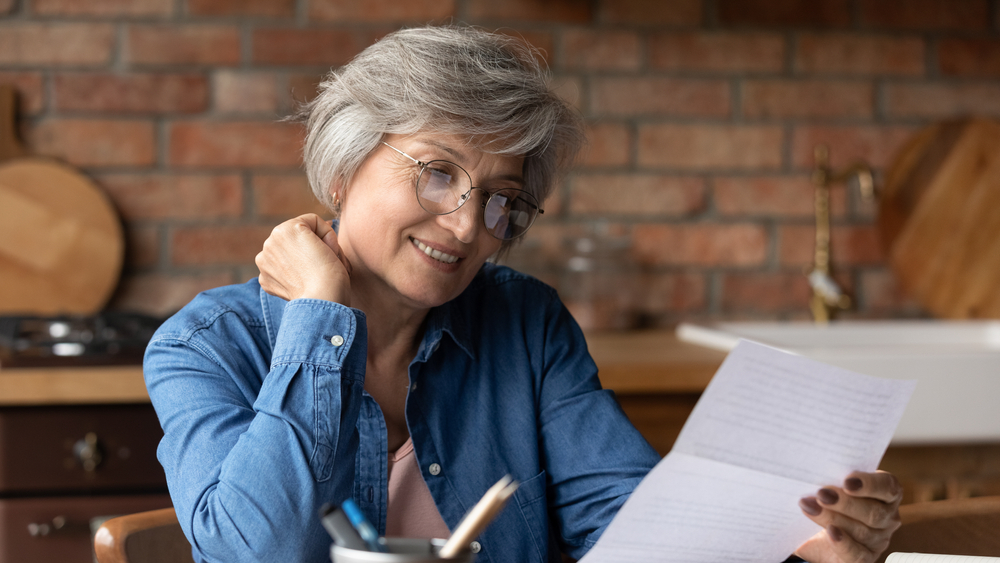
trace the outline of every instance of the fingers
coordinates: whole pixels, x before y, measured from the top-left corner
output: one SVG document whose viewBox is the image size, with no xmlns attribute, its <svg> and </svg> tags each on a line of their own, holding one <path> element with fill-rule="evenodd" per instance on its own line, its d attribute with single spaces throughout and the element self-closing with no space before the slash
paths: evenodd
<svg viewBox="0 0 1000 563">
<path fill-rule="evenodd" d="M 350 263 L 343 254 L 337 240 L 336 234 L 330 225 L 314 214 L 308 214 L 287 221 L 275 227 L 255 259 L 260 272 L 259 281 L 263 289 L 269 293 L 290 300 L 304 297 L 334 301 L 348 305 L 350 292 Z"/>
<path fill-rule="evenodd" d="M 872 498 L 890 504 L 894 503 L 898 505 L 902 498 L 903 490 L 901 485 L 894 475 L 883 471 L 878 471 L 874 473 L 854 472 L 845 479 L 843 489 L 849 496 Z"/>
</svg>

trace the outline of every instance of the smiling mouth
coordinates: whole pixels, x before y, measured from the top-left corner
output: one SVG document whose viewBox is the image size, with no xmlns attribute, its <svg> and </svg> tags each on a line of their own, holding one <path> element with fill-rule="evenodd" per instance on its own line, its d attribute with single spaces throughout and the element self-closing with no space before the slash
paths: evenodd
<svg viewBox="0 0 1000 563">
<path fill-rule="evenodd" d="M 435 250 L 424 244 L 418 240 L 411 238 L 411 240 L 417 248 L 428 256 L 443 263 L 452 264 L 459 260 L 459 257 L 455 256 Z"/>
</svg>

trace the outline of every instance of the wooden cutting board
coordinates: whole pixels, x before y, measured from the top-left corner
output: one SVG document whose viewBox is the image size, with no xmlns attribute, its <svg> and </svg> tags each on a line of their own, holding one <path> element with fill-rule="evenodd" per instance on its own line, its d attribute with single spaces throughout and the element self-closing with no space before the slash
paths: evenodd
<svg viewBox="0 0 1000 563">
<path fill-rule="evenodd" d="M 877 223 L 889 263 L 905 291 L 936 317 L 957 319 L 970 318 L 1000 318 L 1000 123 L 985 118 L 968 118 L 935 124 L 919 132 L 901 151 L 887 173 L 881 199 Z"/>
<path fill-rule="evenodd" d="M 0 84 L 0 314 L 31 314 L 44 315 L 67 314 L 94 314 L 103 308 L 117 284 L 123 263 L 124 245 L 122 227 L 113 206 L 96 184 L 74 168 L 52 159 L 27 157 L 17 138 L 15 127 L 15 96 L 12 88 Z"/>
</svg>

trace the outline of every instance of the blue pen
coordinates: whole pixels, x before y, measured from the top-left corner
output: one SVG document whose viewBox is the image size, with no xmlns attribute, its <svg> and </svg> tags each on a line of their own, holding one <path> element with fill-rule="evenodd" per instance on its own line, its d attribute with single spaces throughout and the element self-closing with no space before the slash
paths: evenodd
<svg viewBox="0 0 1000 563">
<path fill-rule="evenodd" d="M 349 499 L 343 502 L 341 507 L 346 515 L 361 537 L 366 543 L 371 551 L 382 552 L 387 552 L 386 548 L 380 541 L 376 531 L 353 500 Z"/>
</svg>

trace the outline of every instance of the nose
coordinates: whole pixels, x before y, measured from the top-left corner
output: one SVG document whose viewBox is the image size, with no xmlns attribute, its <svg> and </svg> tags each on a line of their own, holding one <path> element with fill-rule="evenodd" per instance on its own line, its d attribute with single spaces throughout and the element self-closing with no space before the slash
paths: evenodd
<svg viewBox="0 0 1000 563">
<path fill-rule="evenodd" d="M 476 188 L 473 188 L 469 195 L 469 200 L 455 211 L 451 213 L 438 216 L 439 224 L 452 232 L 457 239 L 464 243 L 472 243 L 479 234 L 482 203 L 476 195 Z"/>
</svg>

